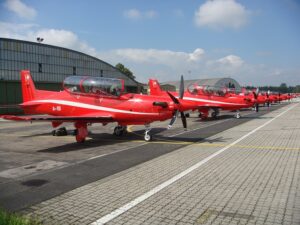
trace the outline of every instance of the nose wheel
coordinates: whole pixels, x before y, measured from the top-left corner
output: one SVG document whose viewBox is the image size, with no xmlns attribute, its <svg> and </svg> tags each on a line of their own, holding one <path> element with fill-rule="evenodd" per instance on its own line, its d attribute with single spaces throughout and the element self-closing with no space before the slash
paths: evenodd
<svg viewBox="0 0 300 225">
<path fill-rule="evenodd" d="M 151 136 L 150 131 L 151 129 L 149 125 L 146 125 L 145 135 L 144 136 L 144 140 L 148 142 L 152 140 L 152 134 Z"/>
<path fill-rule="evenodd" d="M 240 112 L 238 111 L 237 111 L 235 116 L 236 116 L 237 119 L 241 118 Z"/>
</svg>

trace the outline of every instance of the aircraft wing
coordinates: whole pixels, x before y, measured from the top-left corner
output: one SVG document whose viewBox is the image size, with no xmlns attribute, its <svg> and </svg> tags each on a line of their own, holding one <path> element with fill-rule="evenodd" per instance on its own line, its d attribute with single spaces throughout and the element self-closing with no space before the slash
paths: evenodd
<svg viewBox="0 0 300 225">
<path fill-rule="evenodd" d="M 3 114 L 0 118 L 17 121 L 42 121 L 61 122 L 74 122 L 78 121 L 89 122 L 101 122 L 99 123 L 106 122 L 113 122 L 115 121 L 112 115 L 106 114 L 102 114 L 96 113 L 98 114 L 90 114 L 79 116 L 48 116 L 50 115 L 25 116 L 4 115 Z"/>
<path fill-rule="evenodd" d="M 201 110 L 202 109 L 221 109 L 222 107 L 214 105 L 209 106 L 211 105 L 206 105 L 204 106 L 199 106 L 196 108 Z"/>
</svg>

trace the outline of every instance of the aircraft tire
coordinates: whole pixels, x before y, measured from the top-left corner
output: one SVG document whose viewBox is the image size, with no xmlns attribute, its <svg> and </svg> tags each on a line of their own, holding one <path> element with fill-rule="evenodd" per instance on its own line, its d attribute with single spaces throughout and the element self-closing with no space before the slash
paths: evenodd
<svg viewBox="0 0 300 225">
<path fill-rule="evenodd" d="M 121 128 L 117 126 L 117 127 L 114 128 L 114 135 L 119 137 L 122 136 L 124 131 L 122 130 L 124 129 L 119 129 Z"/>
<path fill-rule="evenodd" d="M 216 112 L 212 112 L 211 117 L 212 115 L 212 118 L 216 119 L 217 117 L 217 113 Z"/>
<path fill-rule="evenodd" d="M 144 137 L 144 140 L 148 142 L 152 140 L 152 135 L 151 135 L 147 133 L 146 133 Z"/>
</svg>

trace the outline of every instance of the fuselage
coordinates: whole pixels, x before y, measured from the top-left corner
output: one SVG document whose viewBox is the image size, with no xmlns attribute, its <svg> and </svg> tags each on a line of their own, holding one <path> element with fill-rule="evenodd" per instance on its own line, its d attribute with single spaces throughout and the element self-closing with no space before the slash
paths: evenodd
<svg viewBox="0 0 300 225">
<path fill-rule="evenodd" d="M 75 93 L 71 93 L 67 91 L 56 92 L 42 91 L 37 90 L 38 92 L 37 97 L 33 100 L 23 103 L 22 106 L 26 114 L 46 114 L 54 116 L 68 116 L 97 115 L 98 112 L 101 115 L 106 114 L 112 116 L 116 122 L 124 125 L 131 124 L 147 124 L 156 121 L 163 121 L 173 116 L 172 107 L 175 107 L 173 102 L 169 99 L 165 97 L 152 96 L 136 94 L 125 94 L 118 97 L 112 97 L 92 95 L 84 95 Z M 169 107 L 165 108 L 153 105 L 153 102 L 159 102 L 157 101 L 166 102 Z"/>
</svg>

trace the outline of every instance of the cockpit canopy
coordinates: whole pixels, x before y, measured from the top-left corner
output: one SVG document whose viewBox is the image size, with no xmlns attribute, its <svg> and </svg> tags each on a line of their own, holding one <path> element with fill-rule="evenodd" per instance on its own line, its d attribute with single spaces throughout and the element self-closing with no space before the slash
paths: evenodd
<svg viewBox="0 0 300 225">
<path fill-rule="evenodd" d="M 196 84 L 198 83 L 193 83 L 195 84 L 190 85 L 187 90 L 192 94 L 197 95 L 212 95 L 221 96 L 225 96 L 228 92 L 227 88 L 224 88 L 215 86 L 201 85 Z"/>
<path fill-rule="evenodd" d="M 106 78 L 100 77 L 78 76 L 69 76 L 64 80 L 63 85 L 64 89 L 69 92 L 78 94 L 93 95 L 100 95 L 110 97 L 118 97 L 124 90 L 124 81 L 120 79 Z"/>
</svg>

